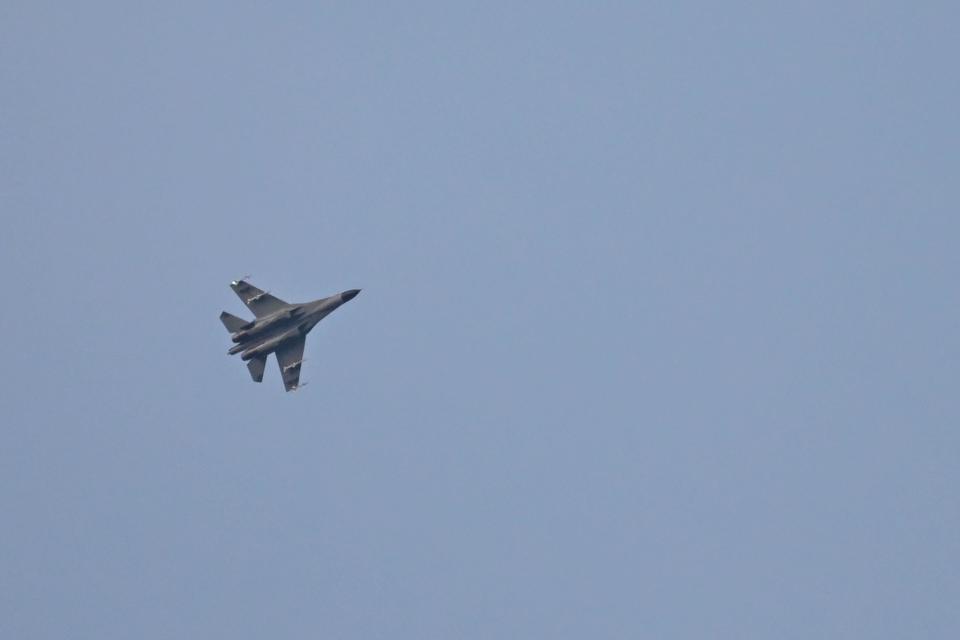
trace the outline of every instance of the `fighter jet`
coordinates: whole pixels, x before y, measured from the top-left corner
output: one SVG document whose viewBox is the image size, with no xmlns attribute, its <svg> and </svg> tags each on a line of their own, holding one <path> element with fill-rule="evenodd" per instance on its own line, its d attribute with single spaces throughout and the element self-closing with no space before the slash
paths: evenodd
<svg viewBox="0 0 960 640">
<path fill-rule="evenodd" d="M 240 279 L 231 282 L 230 286 L 256 318 L 250 322 L 224 311 L 219 316 L 235 344 L 227 353 L 232 355 L 240 352 L 242 360 L 246 361 L 252 379 L 256 382 L 262 382 L 266 359 L 270 353 L 276 353 L 285 390 L 289 392 L 302 386 L 299 381 L 306 336 L 317 323 L 346 302 L 356 297 L 360 290 L 352 289 L 326 298 L 304 303 L 288 303 Z"/>
</svg>

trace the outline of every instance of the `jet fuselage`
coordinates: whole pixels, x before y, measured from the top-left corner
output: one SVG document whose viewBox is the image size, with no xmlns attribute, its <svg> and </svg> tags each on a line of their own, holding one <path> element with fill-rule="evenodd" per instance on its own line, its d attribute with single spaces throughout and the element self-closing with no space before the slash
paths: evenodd
<svg viewBox="0 0 960 640">
<path fill-rule="evenodd" d="M 258 318 L 245 328 L 232 334 L 231 339 L 236 344 L 227 352 L 232 355 L 241 352 L 241 359 L 245 361 L 258 356 L 263 356 L 273 352 L 286 341 L 306 335 L 315 325 L 345 302 L 356 296 L 359 290 L 350 290 L 333 296 L 306 303 L 293 304 L 272 314 Z"/>
</svg>

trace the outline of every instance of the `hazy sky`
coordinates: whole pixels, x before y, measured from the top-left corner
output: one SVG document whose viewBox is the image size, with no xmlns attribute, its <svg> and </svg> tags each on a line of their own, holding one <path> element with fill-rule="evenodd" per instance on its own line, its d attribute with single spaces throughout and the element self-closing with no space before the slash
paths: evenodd
<svg viewBox="0 0 960 640">
<path fill-rule="evenodd" d="M 467 2 L 7 2 L 0 4 L 0 331 L 0 637 L 13 639 L 348 638 L 954 639 L 960 636 L 960 349 L 959 10 L 955 2 Z M 216 316 L 245 311 L 227 284 L 244 275 L 282 298 L 300 301 L 359 286 L 364 291 L 310 334 L 300 393 L 285 394 L 272 358 L 262 385 L 253 384 Z"/>
</svg>

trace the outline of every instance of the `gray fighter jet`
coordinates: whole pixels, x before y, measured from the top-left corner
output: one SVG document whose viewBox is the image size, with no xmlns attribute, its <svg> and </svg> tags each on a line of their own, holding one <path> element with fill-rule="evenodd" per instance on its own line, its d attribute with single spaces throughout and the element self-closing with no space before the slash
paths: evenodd
<svg viewBox="0 0 960 640">
<path fill-rule="evenodd" d="M 220 318 L 236 344 L 227 352 L 232 355 L 238 353 L 247 364 L 252 379 L 256 382 L 262 381 L 267 356 L 275 351 L 286 391 L 296 390 L 300 385 L 299 380 L 306 335 L 318 322 L 359 293 L 360 289 L 353 289 L 325 298 L 305 303 L 288 303 L 257 288 L 242 279 L 231 282 L 231 287 L 255 316 L 255 320 L 248 321 L 226 312 L 221 313 Z"/>
</svg>

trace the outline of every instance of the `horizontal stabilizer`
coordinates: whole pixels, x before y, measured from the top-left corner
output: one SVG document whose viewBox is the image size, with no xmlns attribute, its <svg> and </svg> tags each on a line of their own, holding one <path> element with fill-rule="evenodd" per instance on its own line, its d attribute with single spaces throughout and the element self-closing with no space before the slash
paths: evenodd
<svg viewBox="0 0 960 640">
<path fill-rule="evenodd" d="M 256 382 L 262 382 L 266 359 L 266 355 L 262 355 L 254 358 L 247 362 L 247 366 L 252 378 Z"/>
<path fill-rule="evenodd" d="M 248 327 L 252 322 L 247 321 L 224 311 L 220 314 L 220 318 L 226 329 L 232 333 L 234 333 Z"/>
</svg>

